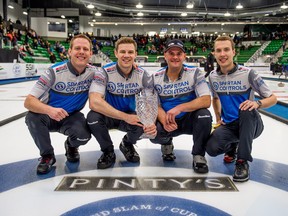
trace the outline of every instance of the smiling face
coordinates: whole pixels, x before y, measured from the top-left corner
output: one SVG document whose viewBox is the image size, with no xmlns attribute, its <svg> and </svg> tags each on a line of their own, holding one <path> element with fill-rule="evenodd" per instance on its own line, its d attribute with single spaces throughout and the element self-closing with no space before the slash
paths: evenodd
<svg viewBox="0 0 288 216">
<path fill-rule="evenodd" d="M 168 70 L 180 72 L 182 65 L 186 58 L 186 54 L 181 49 L 177 47 L 172 47 L 174 48 L 171 48 L 167 51 L 164 54 L 165 59 L 168 65 Z"/>
<path fill-rule="evenodd" d="M 92 54 L 91 46 L 89 41 L 85 38 L 79 38 L 81 37 L 74 39 L 72 46 L 69 48 L 68 53 L 70 57 L 70 60 L 74 68 L 80 73 L 82 73 L 86 67 Z"/>
<path fill-rule="evenodd" d="M 114 53 L 117 58 L 118 65 L 121 69 L 123 73 L 128 74 L 129 74 L 132 68 L 132 66 L 137 55 L 137 53 L 135 47 L 133 43 L 121 43 L 123 44 L 119 44 L 117 50 L 114 51 Z"/>
<path fill-rule="evenodd" d="M 232 46 L 231 42 L 228 40 L 218 40 L 220 41 L 216 41 L 214 46 L 215 50 L 214 52 L 214 56 L 221 69 L 221 70 L 223 73 L 227 73 L 231 70 L 232 70 L 234 66 L 233 59 L 235 55 L 235 50 Z"/>
</svg>

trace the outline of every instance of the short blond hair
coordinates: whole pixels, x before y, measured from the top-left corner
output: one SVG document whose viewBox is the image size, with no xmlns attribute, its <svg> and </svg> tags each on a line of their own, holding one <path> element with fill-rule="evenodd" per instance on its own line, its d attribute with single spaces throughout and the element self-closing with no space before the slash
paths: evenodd
<svg viewBox="0 0 288 216">
<path fill-rule="evenodd" d="M 120 44 L 133 44 L 135 48 L 135 51 L 137 51 L 137 44 L 133 38 L 131 37 L 122 37 L 116 41 L 115 46 L 115 50 L 118 51 L 118 48 Z"/>
<path fill-rule="evenodd" d="M 82 38 L 87 40 L 89 42 L 90 46 L 90 50 L 92 50 L 92 43 L 89 37 L 83 34 L 79 34 L 75 36 L 71 39 L 69 48 L 72 49 L 73 47 L 74 40 L 78 38 Z"/>
</svg>

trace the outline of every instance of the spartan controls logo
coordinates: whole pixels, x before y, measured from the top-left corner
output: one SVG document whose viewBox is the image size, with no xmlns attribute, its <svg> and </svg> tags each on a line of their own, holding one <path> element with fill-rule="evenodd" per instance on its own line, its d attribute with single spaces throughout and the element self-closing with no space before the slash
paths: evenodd
<svg viewBox="0 0 288 216">
<path fill-rule="evenodd" d="M 59 185 L 55 190 L 58 191 L 178 191 L 176 192 L 185 191 L 238 191 L 236 187 L 230 179 L 229 177 L 162 177 L 91 177 L 67 176 L 62 179 Z"/>
<path fill-rule="evenodd" d="M 114 198 L 99 201 L 88 204 L 74 209 L 61 215 L 63 216 L 86 215 L 93 216 L 111 216 L 109 215 L 126 216 L 144 215 L 155 216 L 188 216 L 207 215 L 228 216 L 229 214 L 214 207 L 194 201 L 183 199 L 182 198 L 165 196 L 138 195 L 136 196 L 130 196 Z"/>
<path fill-rule="evenodd" d="M 63 91 L 66 87 L 66 84 L 63 82 L 58 82 L 57 84 L 56 82 L 55 89 L 59 91 Z"/>
<path fill-rule="evenodd" d="M 116 86 L 115 83 L 111 82 L 110 81 L 107 85 L 107 88 L 109 92 L 114 92 L 116 90 Z"/>
<path fill-rule="evenodd" d="M 216 90 L 218 90 L 219 87 L 219 83 L 215 82 L 213 82 L 213 88 Z"/>
<path fill-rule="evenodd" d="M 161 94 L 162 93 L 162 89 L 161 85 L 157 84 L 156 86 L 155 84 L 155 89 L 157 90 L 158 94 Z"/>
</svg>

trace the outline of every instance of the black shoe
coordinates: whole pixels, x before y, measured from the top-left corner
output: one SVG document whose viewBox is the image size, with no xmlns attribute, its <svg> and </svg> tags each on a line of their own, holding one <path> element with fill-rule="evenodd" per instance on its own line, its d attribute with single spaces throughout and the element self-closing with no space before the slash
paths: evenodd
<svg viewBox="0 0 288 216">
<path fill-rule="evenodd" d="M 45 156 L 41 156 L 43 157 L 38 160 L 42 159 L 41 160 L 37 167 L 37 174 L 46 174 L 50 172 L 52 168 L 52 166 L 56 161 L 55 157 L 53 156 L 55 155 L 47 155 Z"/>
<path fill-rule="evenodd" d="M 80 160 L 80 156 L 79 153 L 78 148 L 74 147 L 71 147 L 69 144 L 68 140 L 66 140 L 64 144 L 65 144 L 65 147 L 66 151 L 65 156 L 66 156 L 68 161 L 74 163 L 79 161 Z"/>
<path fill-rule="evenodd" d="M 163 160 L 166 161 L 174 161 L 176 159 L 176 155 L 175 157 L 174 153 L 170 153 L 172 154 L 168 154 L 162 155 Z"/>
<path fill-rule="evenodd" d="M 235 165 L 235 169 L 233 177 L 233 181 L 238 182 L 243 182 L 248 181 L 250 177 L 249 166 L 248 162 L 243 160 L 237 160 L 236 164 Z"/>
<path fill-rule="evenodd" d="M 169 145 L 161 145 L 161 147 L 162 157 L 164 161 L 173 161 L 177 158 L 176 157 L 173 152 L 174 146 L 175 145 L 171 144 Z"/>
<path fill-rule="evenodd" d="M 105 169 L 110 167 L 115 163 L 116 157 L 115 153 L 113 152 L 104 152 L 98 160 L 97 164 L 97 168 L 100 169 Z"/>
<path fill-rule="evenodd" d="M 236 161 L 237 155 L 237 149 L 238 145 L 236 144 L 235 144 L 232 149 L 224 154 L 224 158 L 223 159 L 224 163 L 234 163 L 232 162 Z"/>
<path fill-rule="evenodd" d="M 193 155 L 193 166 L 194 172 L 204 174 L 204 173 L 208 173 L 209 169 L 208 168 L 207 162 L 204 156 L 198 155 Z"/>
<path fill-rule="evenodd" d="M 139 162 L 140 160 L 139 154 L 137 153 L 133 145 L 129 145 L 127 146 L 122 143 L 124 142 L 121 142 L 119 147 L 121 151 L 124 155 L 127 161 L 137 163 L 135 162 Z"/>
</svg>

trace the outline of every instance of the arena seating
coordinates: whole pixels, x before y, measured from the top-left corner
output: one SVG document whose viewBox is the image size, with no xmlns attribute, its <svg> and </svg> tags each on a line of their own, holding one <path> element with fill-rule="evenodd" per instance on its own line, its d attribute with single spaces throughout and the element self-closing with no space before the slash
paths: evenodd
<svg viewBox="0 0 288 216">
<path fill-rule="evenodd" d="M 267 55 L 276 54 L 282 46 L 284 41 L 282 40 L 272 40 L 270 44 L 263 50 L 262 54 Z"/>
</svg>

